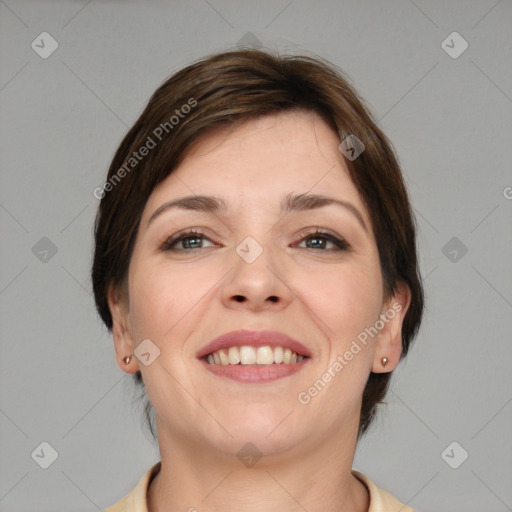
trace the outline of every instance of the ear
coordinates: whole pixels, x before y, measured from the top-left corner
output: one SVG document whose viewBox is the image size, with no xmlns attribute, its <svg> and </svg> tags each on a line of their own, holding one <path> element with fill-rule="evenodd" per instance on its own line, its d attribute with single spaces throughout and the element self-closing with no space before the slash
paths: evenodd
<svg viewBox="0 0 512 512">
<path fill-rule="evenodd" d="M 376 348 L 372 368 L 372 372 L 377 373 L 385 373 L 393 371 L 399 363 L 402 352 L 402 329 L 403 321 L 411 300 L 411 295 L 409 287 L 403 282 L 397 284 L 397 291 L 390 299 L 384 302 L 379 319 L 375 324 L 380 326 L 382 322 L 383 326 L 379 331 L 376 342 Z M 386 365 L 383 364 L 382 357 L 387 359 Z"/>
<path fill-rule="evenodd" d="M 136 373 L 139 369 L 136 358 L 133 354 L 135 347 L 134 339 L 130 319 L 127 294 L 123 287 L 120 289 L 111 284 L 108 289 L 107 299 L 113 322 L 112 330 L 118 366 L 126 373 Z M 131 361 L 127 364 L 123 361 L 125 357 L 131 355 Z"/>
</svg>

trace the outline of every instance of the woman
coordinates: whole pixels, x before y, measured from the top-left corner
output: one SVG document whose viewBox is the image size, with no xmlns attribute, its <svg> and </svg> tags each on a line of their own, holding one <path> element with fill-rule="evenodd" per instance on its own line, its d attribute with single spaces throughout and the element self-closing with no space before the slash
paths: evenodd
<svg viewBox="0 0 512 512">
<path fill-rule="evenodd" d="M 178 72 L 159 87 L 115 154 L 105 184 L 94 192 L 101 200 L 95 226 L 95 251 L 92 274 L 97 311 L 113 335 L 118 364 L 123 371 L 133 374 L 154 408 L 161 460 L 145 473 L 136 487 L 107 512 L 230 511 L 412 511 L 352 467 L 357 439 L 366 432 L 387 389 L 392 371 L 406 354 L 419 327 L 423 309 L 423 292 L 417 262 L 414 219 L 400 169 L 390 144 L 341 73 L 327 62 L 307 57 L 277 57 L 261 51 L 245 50 L 212 55 Z"/>
</svg>

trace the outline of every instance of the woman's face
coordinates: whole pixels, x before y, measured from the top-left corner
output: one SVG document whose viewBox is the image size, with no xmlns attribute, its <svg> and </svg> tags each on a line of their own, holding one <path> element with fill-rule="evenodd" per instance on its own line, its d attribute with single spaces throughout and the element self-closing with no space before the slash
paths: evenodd
<svg viewBox="0 0 512 512">
<path fill-rule="evenodd" d="M 394 367 L 401 354 L 395 328 L 398 314 L 373 337 L 367 332 L 391 307 L 392 302 L 383 303 L 383 285 L 377 249 L 368 214 L 349 176 L 338 148 L 341 141 L 315 113 L 270 115 L 250 122 L 232 132 L 222 131 L 203 137 L 178 168 L 153 191 L 145 206 L 131 259 L 128 282 L 129 307 L 109 299 L 113 310 L 115 343 L 119 361 L 145 340 L 149 340 L 148 366 L 134 356 L 129 368 L 121 364 L 122 369 L 131 373 L 141 370 L 149 398 L 157 412 L 159 435 L 192 440 L 197 449 L 211 447 L 232 455 L 250 441 L 264 454 L 307 449 L 330 437 L 343 439 L 343 432 L 356 435 L 364 385 L 378 356 L 386 355 Z M 198 354 L 210 341 L 222 334 L 241 329 L 278 331 L 300 342 L 311 354 L 290 373 L 271 380 L 245 381 L 212 372 Z M 223 199 L 226 210 L 206 211 L 174 207 L 153 215 L 162 205 L 185 196 L 209 196 Z M 289 195 L 314 194 L 345 202 L 318 207 L 281 211 L 281 204 Z M 182 240 L 171 243 L 190 229 L 197 232 Z M 267 365 L 260 366 L 259 376 L 272 374 Z M 379 344 L 390 351 L 380 354 Z"/>
</svg>

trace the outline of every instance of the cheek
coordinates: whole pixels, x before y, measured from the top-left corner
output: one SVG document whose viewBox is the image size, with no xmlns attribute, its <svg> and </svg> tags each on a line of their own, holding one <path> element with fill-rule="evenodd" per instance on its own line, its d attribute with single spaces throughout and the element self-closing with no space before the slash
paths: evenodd
<svg viewBox="0 0 512 512">
<path fill-rule="evenodd" d="M 133 268 L 130 283 L 130 312 L 133 328 L 139 339 L 148 338 L 156 340 L 164 340 L 172 328 L 180 329 L 180 324 L 183 319 L 183 326 L 194 316 L 194 308 L 198 308 L 200 302 L 218 279 L 218 272 L 209 271 L 199 266 L 192 268 L 171 269 L 168 263 L 148 260 L 138 262 Z"/>
<path fill-rule="evenodd" d="M 330 341 L 331 351 L 339 353 L 344 351 L 358 334 L 371 325 L 378 319 L 383 297 L 379 264 L 371 264 L 364 266 L 353 266 L 339 267 L 330 271 L 304 274 L 301 278 L 301 294 L 318 319 L 323 331 Z"/>
</svg>

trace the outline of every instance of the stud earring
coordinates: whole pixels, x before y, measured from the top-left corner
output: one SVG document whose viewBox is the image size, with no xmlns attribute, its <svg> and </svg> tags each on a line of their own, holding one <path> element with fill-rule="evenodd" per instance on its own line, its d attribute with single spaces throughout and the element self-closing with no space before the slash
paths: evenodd
<svg viewBox="0 0 512 512">
<path fill-rule="evenodd" d="M 385 367 L 388 363 L 388 359 L 386 357 L 382 357 L 381 360 L 382 365 Z"/>
<path fill-rule="evenodd" d="M 130 356 L 126 356 L 123 360 L 125 364 L 129 364 L 131 360 L 131 354 Z"/>
</svg>

